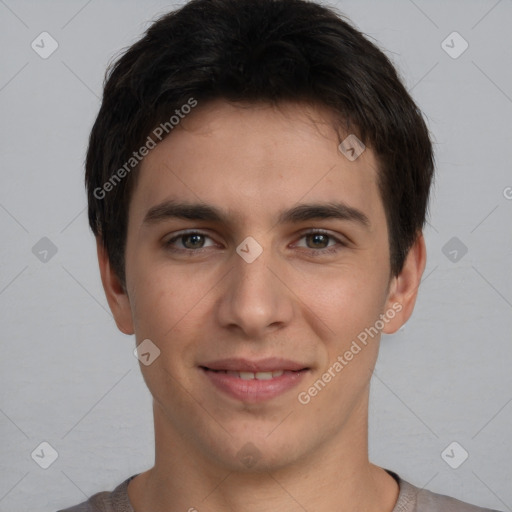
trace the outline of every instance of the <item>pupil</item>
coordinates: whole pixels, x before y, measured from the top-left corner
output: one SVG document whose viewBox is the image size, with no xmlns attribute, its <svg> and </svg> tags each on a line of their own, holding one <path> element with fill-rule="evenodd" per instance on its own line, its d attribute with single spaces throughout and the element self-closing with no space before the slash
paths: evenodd
<svg viewBox="0 0 512 512">
<path fill-rule="evenodd" d="M 191 240 L 195 239 L 196 240 L 191 242 L 193 243 L 189 244 L 185 243 L 185 246 L 193 245 L 192 246 L 191 248 L 194 248 L 201 244 L 201 239 L 202 235 L 197 234 L 193 234 L 191 235 L 186 235 L 185 239 L 187 240 Z"/>
<path fill-rule="evenodd" d="M 326 235 L 320 234 L 314 234 L 310 236 L 313 237 L 314 242 L 312 243 L 316 244 L 320 239 L 320 243 L 321 245 L 323 240 L 323 243 L 322 247 L 325 247 L 326 239 Z"/>
</svg>

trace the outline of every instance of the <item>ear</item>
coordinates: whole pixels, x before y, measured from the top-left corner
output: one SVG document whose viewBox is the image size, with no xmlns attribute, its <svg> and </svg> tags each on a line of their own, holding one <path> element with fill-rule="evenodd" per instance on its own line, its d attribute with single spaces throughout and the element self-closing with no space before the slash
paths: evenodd
<svg viewBox="0 0 512 512">
<path fill-rule="evenodd" d="M 110 309 L 114 317 L 118 329 L 125 334 L 129 335 L 134 334 L 133 322 L 131 308 L 128 295 L 124 289 L 119 279 L 111 266 L 107 252 L 99 236 L 96 237 L 97 253 L 102 283 Z"/>
<path fill-rule="evenodd" d="M 388 319 L 382 332 L 389 334 L 396 332 L 401 326 L 405 324 L 412 314 L 416 300 L 421 279 L 426 263 L 426 249 L 423 235 L 420 231 L 415 242 L 408 253 L 401 272 L 396 276 L 392 278 L 390 285 L 385 307 L 386 315 Z M 395 313 L 392 318 L 390 313 L 393 311 Z"/>
</svg>

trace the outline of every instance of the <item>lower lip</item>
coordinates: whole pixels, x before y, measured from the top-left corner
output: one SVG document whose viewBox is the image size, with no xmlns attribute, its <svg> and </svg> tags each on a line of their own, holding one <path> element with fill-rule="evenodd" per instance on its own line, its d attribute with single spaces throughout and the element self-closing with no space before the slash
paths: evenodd
<svg viewBox="0 0 512 512">
<path fill-rule="evenodd" d="M 302 379 L 308 370 L 292 371 L 283 373 L 283 375 L 267 380 L 257 380 L 259 379 L 244 380 L 239 377 L 227 374 L 228 373 L 218 372 L 201 368 L 202 371 L 217 388 L 233 398 L 250 403 L 257 403 L 269 400 L 295 387 Z"/>
</svg>

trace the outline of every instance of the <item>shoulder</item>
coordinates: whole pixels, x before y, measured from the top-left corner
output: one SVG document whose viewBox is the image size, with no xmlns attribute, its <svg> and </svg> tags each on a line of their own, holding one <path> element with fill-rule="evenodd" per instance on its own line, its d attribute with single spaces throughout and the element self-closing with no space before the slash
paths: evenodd
<svg viewBox="0 0 512 512">
<path fill-rule="evenodd" d="M 479 507 L 452 497 L 440 494 L 424 489 L 419 488 L 404 480 L 395 473 L 388 470 L 398 481 L 400 490 L 397 502 L 392 512 L 501 512 L 496 510 Z"/>
<path fill-rule="evenodd" d="M 127 489 L 129 481 L 138 475 L 132 475 L 121 483 L 112 491 L 102 491 L 95 494 L 83 502 L 65 509 L 60 510 L 56 512 L 134 512 L 128 497 Z"/>
</svg>

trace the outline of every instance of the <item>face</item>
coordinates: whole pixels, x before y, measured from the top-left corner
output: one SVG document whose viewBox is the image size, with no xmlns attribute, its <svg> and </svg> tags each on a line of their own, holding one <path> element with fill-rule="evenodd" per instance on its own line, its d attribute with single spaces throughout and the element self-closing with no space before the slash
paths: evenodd
<svg viewBox="0 0 512 512">
<path fill-rule="evenodd" d="M 352 162 L 338 148 L 339 141 L 328 111 L 298 104 L 241 106 L 218 101 L 198 106 L 170 135 L 144 158 L 130 206 L 126 252 L 126 296 L 109 299 L 119 328 L 128 334 L 134 332 L 138 344 L 147 339 L 161 352 L 151 364 L 140 366 L 155 403 L 155 411 L 171 439 L 186 446 L 198 457 L 235 470 L 255 464 L 277 467 L 290 464 L 353 435 L 359 435 L 366 416 L 369 381 L 377 358 L 380 331 L 393 332 L 405 321 L 404 281 L 390 275 L 388 232 L 384 210 L 377 185 L 378 163 L 369 147 Z"/>
</svg>

